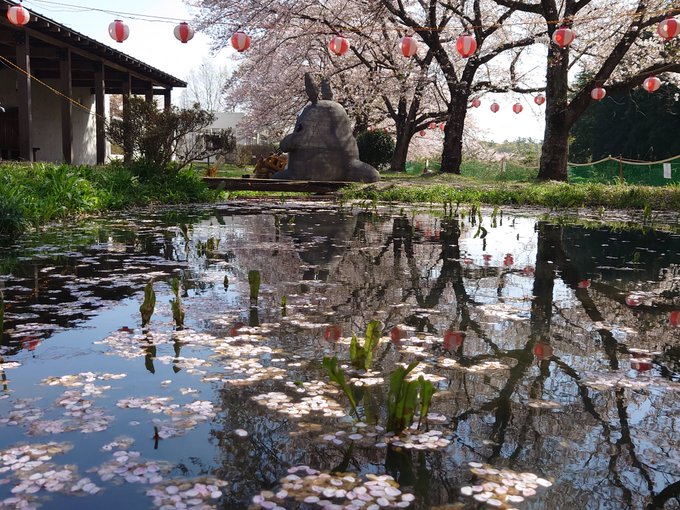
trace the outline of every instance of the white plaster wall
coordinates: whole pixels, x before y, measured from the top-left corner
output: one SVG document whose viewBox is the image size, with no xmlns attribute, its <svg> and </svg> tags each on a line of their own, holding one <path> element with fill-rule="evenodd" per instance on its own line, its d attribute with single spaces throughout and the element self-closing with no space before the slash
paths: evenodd
<svg viewBox="0 0 680 510">
<path fill-rule="evenodd" d="M 39 83 L 32 82 L 33 147 L 41 148 L 37 153 L 37 160 L 59 163 L 64 161 L 62 153 L 61 138 L 61 97 Z M 95 99 L 88 88 L 73 88 L 73 99 L 83 105 L 87 111 L 73 105 L 72 110 L 74 164 L 96 164 L 96 134 Z M 16 88 L 16 75 L 12 70 L 0 70 L 0 104 L 6 107 L 18 107 L 18 94 Z M 44 80 L 45 83 L 56 89 L 59 85 L 57 80 Z M 110 144 L 106 142 L 106 159 L 110 156 Z M 109 98 L 105 95 L 105 111 L 108 111 Z"/>
</svg>

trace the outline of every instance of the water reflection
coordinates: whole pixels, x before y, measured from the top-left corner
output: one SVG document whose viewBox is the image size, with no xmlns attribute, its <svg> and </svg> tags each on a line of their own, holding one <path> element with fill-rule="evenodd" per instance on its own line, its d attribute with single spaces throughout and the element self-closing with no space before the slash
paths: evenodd
<svg viewBox="0 0 680 510">
<path fill-rule="evenodd" d="M 96 238 L 71 249 L 54 241 L 47 255 L 36 257 L 40 244 L 3 277 L 8 310 L 3 352 L 6 362 L 29 352 L 39 357 L 50 347 L 51 335 L 111 310 L 113 336 L 103 351 L 139 367 L 123 391 L 128 398 L 167 371 L 188 385 L 180 393 L 191 401 L 194 387 L 221 408 L 209 431 L 189 427 L 191 444 L 213 438 L 215 445 L 193 454 L 171 447 L 158 450 L 189 474 L 214 476 L 231 482 L 220 502 L 223 508 L 245 508 L 261 490 L 277 490 L 290 467 L 304 465 L 320 471 L 388 474 L 415 496 L 413 508 L 431 508 L 451 503 L 472 507 L 478 504 L 459 489 L 483 484 L 485 479 L 467 463 L 534 474 L 553 481 L 552 487 L 528 492 L 532 508 L 673 508 L 679 497 L 680 450 L 677 445 L 680 382 L 678 264 L 677 236 L 656 232 L 617 231 L 553 223 L 526 216 L 471 215 L 438 217 L 416 212 L 340 210 L 324 204 L 267 204 L 247 203 L 184 216 L 148 215 L 141 229 L 134 218 L 101 225 Z M 362 332 L 372 318 L 385 322 L 385 336 L 375 354 L 375 369 L 385 377 L 399 364 L 419 360 L 424 371 L 438 379 L 432 410 L 444 417 L 432 426 L 451 441 L 439 450 L 373 445 L 358 425 L 321 411 L 346 407 L 342 394 L 332 391 L 320 365 L 324 354 L 347 360 L 348 335 Z M 139 330 L 139 316 L 115 315 L 118 304 L 131 298 L 136 302 L 150 276 L 158 281 L 159 308 L 146 333 Z M 365 428 L 385 424 L 386 384 L 366 385 L 357 390 Z M 188 330 L 173 332 L 169 281 L 179 276 Z M 166 422 L 152 422 L 155 429 L 136 433 L 154 448 L 170 428 Z M 262 287 L 257 304 L 249 300 L 248 272 L 261 271 Z M 58 360 L 43 359 L 46 369 L 56 369 Z M 104 357 L 92 354 L 89 371 Z M 0 370 L 5 391 L 9 388 L 5 370 Z M 181 441 L 175 430 L 165 442 Z"/>
</svg>

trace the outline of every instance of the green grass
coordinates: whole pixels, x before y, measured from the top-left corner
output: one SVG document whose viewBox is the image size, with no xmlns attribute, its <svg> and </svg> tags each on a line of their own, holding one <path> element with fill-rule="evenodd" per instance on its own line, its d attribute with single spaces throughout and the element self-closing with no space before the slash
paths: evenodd
<svg viewBox="0 0 680 510">
<path fill-rule="evenodd" d="M 219 195 L 206 187 L 195 170 L 188 168 L 175 173 L 142 181 L 129 169 L 119 166 L 95 167 L 43 164 L 0 164 L 0 235 L 14 235 L 22 232 L 26 229 L 69 217 L 157 203 L 168 204 L 211 201 Z"/>
<path fill-rule="evenodd" d="M 552 208 L 601 207 L 612 209 L 644 209 L 680 211 L 680 186 L 652 187 L 647 186 L 592 184 L 573 184 L 553 182 L 497 183 L 480 182 L 467 177 L 447 176 L 413 178 L 406 180 L 393 179 L 379 185 L 355 186 L 341 191 L 344 199 L 359 199 L 377 202 L 392 202 L 436 204 L 458 204 L 481 203 L 493 205 L 515 205 L 540 206 Z"/>
</svg>

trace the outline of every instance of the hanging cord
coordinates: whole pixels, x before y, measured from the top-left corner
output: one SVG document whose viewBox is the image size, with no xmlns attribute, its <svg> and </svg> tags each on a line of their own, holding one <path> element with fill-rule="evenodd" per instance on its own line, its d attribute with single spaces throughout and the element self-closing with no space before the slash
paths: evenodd
<svg viewBox="0 0 680 510">
<path fill-rule="evenodd" d="M 47 84 L 22 68 L 9 60 L 0 54 L 0 61 L 4 62 L 8 67 L 12 68 L 26 76 L 30 79 L 42 85 L 55 94 L 67 100 L 75 106 L 88 114 L 99 118 L 106 121 L 106 117 L 92 111 L 70 97 L 69 97 L 53 87 Z"/>
</svg>

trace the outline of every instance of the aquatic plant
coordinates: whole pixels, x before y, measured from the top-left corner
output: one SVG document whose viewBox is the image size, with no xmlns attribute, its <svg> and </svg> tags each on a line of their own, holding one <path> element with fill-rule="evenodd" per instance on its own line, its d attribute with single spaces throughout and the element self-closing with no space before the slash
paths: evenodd
<svg viewBox="0 0 680 510">
<path fill-rule="evenodd" d="M 287 306 L 287 299 L 285 295 L 281 297 L 281 315 L 282 317 L 286 317 L 287 313 L 286 304 Z"/>
<path fill-rule="evenodd" d="M 331 380 L 339 385 L 349 400 L 353 411 L 358 418 L 359 416 L 354 396 L 351 389 L 347 383 L 342 369 L 338 365 L 338 361 L 336 357 L 324 357 L 323 362 L 323 366 Z"/>
<path fill-rule="evenodd" d="M 398 433 L 412 425 L 414 416 L 419 403 L 420 405 L 420 418 L 418 426 L 420 428 L 423 419 L 427 414 L 435 389 L 432 383 L 421 376 L 415 381 L 406 380 L 410 372 L 420 363 L 416 360 L 406 367 L 400 366 L 391 374 L 387 405 L 388 416 L 387 421 L 387 431 Z"/>
<path fill-rule="evenodd" d="M 172 310 L 173 319 L 175 323 L 178 328 L 183 328 L 184 324 L 185 314 L 184 308 L 182 306 L 179 294 L 179 280 L 176 278 L 174 278 L 171 285 L 173 293 L 175 297 L 170 302 Z"/>
<path fill-rule="evenodd" d="M 250 270 L 248 274 L 248 278 L 250 289 L 250 298 L 253 302 L 258 300 L 261 281 L 260 271 L 256 270 Z"/>
<path fill-rule="evenodd" d="M 139 309 L 140 313 L 142 317 L 142 327 L 145 327 L 149 323 L 154 312 L 156 301 L 156 295 L 153 286 L 153 280 L 149 280 L 149 281 L 145 287 L 144 294 L 144 300 Z"/>
<path fill-rule="evenodd" d="M 369 370 L 372 362 L 373 354 L 378 345 L 384 326 L 382 322 L 376 320 L 369 322 L 366 331 L 364 345 L 360 347 L 356 335 L 353 335 L 350 345 L 349 353 L 351 362 L 354 368 L 358 370 L 361 369 Z"/>
</svg>

